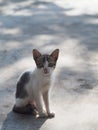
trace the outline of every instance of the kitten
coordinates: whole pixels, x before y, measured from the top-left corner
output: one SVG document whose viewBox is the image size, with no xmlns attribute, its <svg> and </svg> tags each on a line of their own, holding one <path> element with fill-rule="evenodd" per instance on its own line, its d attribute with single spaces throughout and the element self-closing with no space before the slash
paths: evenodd
<svg viewBox="0 0 98 130">
<path fill-rule="evenodd" d="M 38 113 L 39 117 L 54 117 L 55 114 L 50 112 L 49 105 L 49 89 L 51 85 L 51 81 L 53 70 L 55 69 L 57 60 L 58 58 L 59 53 L 59 49 L 54 50 L 50 55 L 48 54 L 42 54 L 37 50 L 35 49 L 31 52 L 33 53 L 33 57 L 35 61 L 37 67 L 36 68 L 34 71 L 35 72 L 29 71 L 27 71 L 22 74 L 19 79 L 17 83 L 16 96 L 16 102 L 13 108 L 13 111 L 18 113 L 25 114 L 31 114 L 31 113 L 35 115 Z M 43 109 L 43 101 L 46 109 L 46 113 Z"/>
</svg>

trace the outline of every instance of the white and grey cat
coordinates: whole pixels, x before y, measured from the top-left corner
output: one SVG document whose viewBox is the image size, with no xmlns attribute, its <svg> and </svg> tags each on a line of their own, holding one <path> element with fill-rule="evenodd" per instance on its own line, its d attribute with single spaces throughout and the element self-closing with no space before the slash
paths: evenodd
<svg viewBox="0 0 98 130">
<path fill-rule="evenodd" d="M 33 57 L 35 61 L 37 67 L 36 68 L 33 72 L 31 71 L 27 71 L 22 74 L 19 79 L 17 83 L 16 96 L 16 102 L 13 108 L 13 111 L 18 113 L 25 114 L 38 114 L 40 118 L 41 117 L 54 117 L 55 114 L 50 112 L 49 105 L 49 89 L 51 85 L 51 81 L 53 70 L 55 69 L 57 61 L 59 54 L 59 49 L 54 50 L 50 55 L 48 54 L 42 54 L 37 50 L 35 49 L 31 52 L 33 53 Z M 44 111 L 43 106 L 43 102 L 44 102 L 46 110 L 47 111 Z"/>
</svg>

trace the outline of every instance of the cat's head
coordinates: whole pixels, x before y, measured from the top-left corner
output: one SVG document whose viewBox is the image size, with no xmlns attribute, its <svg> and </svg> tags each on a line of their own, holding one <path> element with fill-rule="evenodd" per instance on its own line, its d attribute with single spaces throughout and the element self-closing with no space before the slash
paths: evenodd
<svg viewBox="0 0 98 130">
<path fill-rule="evenodd" d="M 50 75 L 54 69 L 55 69 L 57 60 L 59 55 L 59 49 L 54 50 L 50 55 L 48 54 L 42 54 L 37 50 L 35 49 L 31 52 L 33 53 L 33 57 L 35 61 L 37 67 L 40 72 L 45 75 Z"/>
</svg>

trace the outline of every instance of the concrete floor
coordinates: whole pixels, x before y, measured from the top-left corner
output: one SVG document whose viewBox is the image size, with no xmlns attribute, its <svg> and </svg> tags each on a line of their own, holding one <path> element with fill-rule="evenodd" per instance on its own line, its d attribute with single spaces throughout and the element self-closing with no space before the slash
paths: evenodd
<svg viewBox="0 0 98 130">
<path fill-rule="evenodd" d="M 0 130 L 98 130 L 98 1 L 96 0 L 91 1 L 89 0 L 52 0 L 13 0 L 0 0 Z M 15 93 L 15 87 L 16 81 L 21 72 L 31 67 L 36 67 L 32 58 L 32 48 L 36 48 L 43 52 L 51 53 L 52 49 L 59 48 L 60 50 L 60 55 L 55 73 L 56 76 L 54 85 L 50 93 L 50 98 L 51 110 L 55 112 L 56 116 L 52 119 L 36 119 L 32 116 L 20 115 L 16 114 L 11 111 L 15 101 L 14 95 Z"/>
</svg>

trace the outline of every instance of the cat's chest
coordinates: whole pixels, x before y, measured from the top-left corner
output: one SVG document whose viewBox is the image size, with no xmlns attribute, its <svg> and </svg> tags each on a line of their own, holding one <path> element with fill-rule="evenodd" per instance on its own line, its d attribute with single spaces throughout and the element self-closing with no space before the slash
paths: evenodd
<svg viewBox="0 0 98 130">
<path fill-rule="evenodd" d="M 40 77 L 39 82 L 39 86 L 43 86 L 41 87 L 46 86 L 50 85 L 51 80 L 49 79 L 51 78 L 45 77 Z"/>
<path fill-rule="evenodd" d="M 50 88 L 51 80 L 49 77 L 41 77 L 37 80 L 39 81 L 37 82 L 39 90 L 42 92 L 46 91 Z"/>
<path fill-rule="evenodd" d="M 49 79 L 47 79 L 45 80 L 39 84 L 39 89 L 40 87 L 41 92 L 45 92 L 45 91 L 49 90 L 50 86 L 51 83 Z"/>
<path fill-rule="evenodd" d="M 29 94 L 31 93 L 32 96 L 32 92 L 33 93 L 40 91 L 43 92 L 48 90 L 50 88 L 51 82 L 51 77 L 49 76 L 45 76 L 39 75 L 35 73 L 35 74 L 32 75 L 30 82 L 27 87 Z"/>
</svg>

